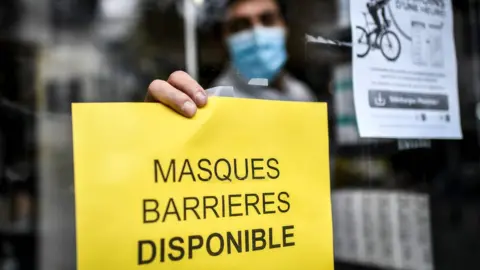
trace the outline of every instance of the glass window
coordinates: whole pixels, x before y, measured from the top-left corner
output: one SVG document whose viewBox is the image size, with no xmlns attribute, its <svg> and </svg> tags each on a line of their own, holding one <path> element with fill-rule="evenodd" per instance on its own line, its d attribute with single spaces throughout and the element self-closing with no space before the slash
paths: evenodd
<svg viewBox="0 0 480 270">
<path fill-rule="evenodd" d="M 49 270 L 76 269 L 75 206 L 71 120 L 71 102 L 134 102 L 153 101 L 168 104 L 188 116 L 192 111 L 163 97 L 147 95 L 154 79 L 180 81 L 190 78 L 183 74 L 176 80 L 169 76 L 176 71 L 184 71 L 206 89 L 216 86 L 233 86 L 235 97 L 290 101 L 327 102 L 329 106 L 331 189 L 336 269 L 397 269 L 430 270 L 476 269 L 480 268 L 480 197 L 479 134 L 480 108 L 480 2 L 476 0 L 233 0 L 43 0 L 1 0 L 0 5 L 0 269 L 18 270 L 31 269 Z"/>
</svg>

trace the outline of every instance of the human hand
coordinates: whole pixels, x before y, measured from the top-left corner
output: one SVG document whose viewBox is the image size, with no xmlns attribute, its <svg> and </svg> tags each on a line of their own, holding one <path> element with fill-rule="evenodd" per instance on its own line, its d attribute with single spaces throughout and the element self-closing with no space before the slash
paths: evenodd
<svg viewBox="0 0 480 270">
<path fill-rule="evenodd" d="M 206 91 L 191 77 L 186 72 L 180 71 L 174 71 L 169 77 L 167 81 L 159 80 L 155 80 L 149 85 L 147 95 L 144 102 L 158 102 L 169 107 L 178 113 L 186 117 L 190 118 L 194 116 L 198 108 L 204 107 L 207 103 L 208 97 Z"/>
</svg>

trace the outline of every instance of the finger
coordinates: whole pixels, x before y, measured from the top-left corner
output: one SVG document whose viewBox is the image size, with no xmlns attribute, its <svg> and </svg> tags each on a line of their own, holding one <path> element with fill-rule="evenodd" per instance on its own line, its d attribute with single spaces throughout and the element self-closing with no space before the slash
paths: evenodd
<svg viewBox="0 0 480 270">
<path fill-rule="evenodd" d="M 166 105 L 184 116 L 189 117 L 193 117 L 197 111 L 197 107 L 190 97 L 186 94 L 178 89 L 174 87 L 167 82 L 162 80 L 154 80 L 150 85 L 148 89 L 148 93 L 146 101 L 156 101 Z"/>
<path fill-rule="evenodd" d="M 181 71 L 176 71 L 170 75 L 167 81 L 170 84 L 174 87 L 180 90 L 189 96 L 195 102 L 198 107 L 202 107 L 206 105 L 208 97 L 205 91 L 190 75 L 185 72 Z"/>
</svg>

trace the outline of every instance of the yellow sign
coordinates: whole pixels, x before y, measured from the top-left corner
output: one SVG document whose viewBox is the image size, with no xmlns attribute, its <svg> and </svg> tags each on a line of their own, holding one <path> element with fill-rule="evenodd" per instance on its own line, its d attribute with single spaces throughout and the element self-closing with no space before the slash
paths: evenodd
<svg viewBox="0 0 480 270">
<path fill-rule="evenodd" d="M 210 99 L 207 108 L 200 110 L 194 119 L 186 119 L 157 104 L 73 104 L 73 116 L 78 270 L 130 269 L 193 269 L 197 270 L 228 269 L 316 269 L 333 270 L 333 246 L 330 192 L 327 117 L 326 104 L 250 100 L 215 97 Z"/>
</svg>

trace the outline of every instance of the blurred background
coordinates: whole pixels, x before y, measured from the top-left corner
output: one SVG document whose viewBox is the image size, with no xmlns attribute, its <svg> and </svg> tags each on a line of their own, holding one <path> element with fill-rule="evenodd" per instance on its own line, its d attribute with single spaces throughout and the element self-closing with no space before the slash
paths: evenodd
<svg viewBox="0 0 480 270">
<path fill-rule="evenodd" d="M 155 78 L 166 79 L 171 72 L 180 69 L 188 71 L 207 87 L 227 64 L 227 54 L 220 35 L 219 24 L 225 0 L 0 0 L 0 270 L 40 269 L 44 270 L 75 269 L 75 225 L 72 146 L 70 106 L 72 102 L 119 102 L 142 101 L 149 83 Z M 349 0 L 283 0 L 290 33 L 288 70 L 313 89 L 318 99 L 330 104 L 330 136 L 332 140 L 332 195 L 334 223 L 336 269 L 480 269 L 480 125 L 480 0 L 453 0 L 455 32 L 458 66 L 460 103 L 464 139 L 459 141 L 401 140 L 361 140 L 358 135 L 353 104 L 349 15 Z M 305 36 L 329 38 L 335 43 L 316 42 Z"/>
</svg>

